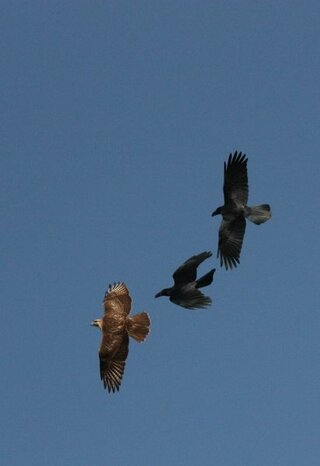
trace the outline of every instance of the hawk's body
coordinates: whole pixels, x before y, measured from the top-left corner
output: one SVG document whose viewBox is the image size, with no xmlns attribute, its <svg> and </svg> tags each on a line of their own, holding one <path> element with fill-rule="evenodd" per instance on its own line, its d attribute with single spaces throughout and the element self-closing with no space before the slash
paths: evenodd
<svg viewBox="0 0 320 466">
<path fill-rule="evenodd" d="M 106 293 L 103 301 L 105 314 L 102 319 L 97 319 L 91 324 L 99 327 L 102 332 L 102 340 L 99 352 L 100 364 L 100 375 L 105 388 L 114 392 L 119 389 L 123 375 L 129 347 L 129 336 L 140 342 L 144 341 L 149 332 L 150 319 L 147 313 L 143 312 L 139 314 L 129 317 L 129 313 L 131 308 L 131 299 L 128 289 L 124 283 L 115 283 L 114 285 L 110 285 Z"/>
</svg>

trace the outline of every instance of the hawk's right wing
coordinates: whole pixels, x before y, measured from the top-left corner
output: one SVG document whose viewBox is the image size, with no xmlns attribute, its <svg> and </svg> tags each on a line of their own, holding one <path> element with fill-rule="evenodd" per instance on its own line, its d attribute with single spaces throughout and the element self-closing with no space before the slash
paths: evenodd
<svg viewBox="0 0 320 466">
<path fill-rule="evenodd" d="M 131 307 L 131 303 L 132 301 L 127 287 L 123 282 L 119 282 L 112 285 L 109 285 L 109 287 L 105 294 L 103 302 L 105 313 L 112 311 L 119 312 L 123 312 L 127 315 L 129 314 Z"/>
</svg>

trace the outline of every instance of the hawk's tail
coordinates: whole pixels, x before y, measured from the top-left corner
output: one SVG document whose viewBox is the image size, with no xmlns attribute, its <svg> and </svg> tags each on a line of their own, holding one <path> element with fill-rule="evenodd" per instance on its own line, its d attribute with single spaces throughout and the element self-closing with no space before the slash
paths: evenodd
<svg viewBox="0 0 320 466">
<path fill-rule="evenodd" d="M 149 327 L 151 323 L 149 316 L 146 312 L 143 312 L 127 318 L 127 325 L 126 325 L 129 336 L 133 338 L 139 342 L 143 342 L 149 333 L 150 330 Z"/>
<path fill-rule="evenodd" d="M 247 218 L 254 223 L 258 225 L 265 222 L 271 218 L 271 209 L 269 205 L 267 204 L 263 204 L 258 206 L 247 207 L 246 218 Z"/>
</svg>

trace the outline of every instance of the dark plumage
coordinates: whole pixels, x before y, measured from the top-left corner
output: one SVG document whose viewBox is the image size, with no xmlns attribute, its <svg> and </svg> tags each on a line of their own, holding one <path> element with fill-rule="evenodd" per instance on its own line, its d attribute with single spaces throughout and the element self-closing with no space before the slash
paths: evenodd
<svg viewBox="0 0 320 466">
<path fill-rule="evenodd" d="M 213 255 L 211 252 L 205 252 L 193 256 L 183 263 L 173 274 L 174 283 L 173 287 L 164 289 L 155 295 L 156 298 L 162 296 L 168 296 L 171 302 L 189 309 L 205 308 L 212 304 L 211 298 L 204 295 L 200 290 L 198 289 L 210 285 L 213 280 L 213 276 L 215 269 L 212 270 L 197 280 L 197 267 L 206 259 Z"/>
<path fill-rule="evenodd" d="M 149 332 L 150 319 L 147 313 L 143 312 L 130 317 L 128 315 L 131 308 L 131 299 L 128 289 L 124 283 L 115 283 L 109 286 L 103 301 L 105 314 L 102 319 L 96 319 L 90 324 L 100 328 L 102 332 L 102 340 L 99 352 L 100 366 L 100 376 L 105 388 L 113 392 L 119 389 L 123 375 L 129 347 L 129 336 L 140 342 L 144 341 Z"/>
<path fill-rule="evenodd" d="M 240 256 L 246 225 L 246 218 L 258 225 L 267 221 L 271 216 L 271 210 L 269 204 L 265 204 L 251 207 L 247 206 L 249 187 L 248 189 L 247 160 L 246 155 L 236 151 L 233 155 L 229 155 L 228 162 L 224 164 L 224 184 L 223 188 L 224 194 L 224 205 L 217 208 L 212 214 L 212 216 L 221 214 L 223 218 L 219 230 L 219 240 L 217 257 L 220 257 L 220 266 L 224 265 L 226 269 L 236 267 L 240 260 Z"/>
</svg>

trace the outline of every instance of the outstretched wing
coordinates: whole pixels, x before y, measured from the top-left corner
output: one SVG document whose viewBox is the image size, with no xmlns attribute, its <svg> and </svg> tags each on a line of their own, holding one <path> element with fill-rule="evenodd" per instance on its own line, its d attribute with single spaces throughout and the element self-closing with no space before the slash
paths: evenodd
<svg viewBox="0 0 320 466">
<path fill-rule="evenodd" d="M 120 320 L 115 316 L 107 316 L 104 317 L 103 336 L 99 352 L 100 366 L 100 376 L 105 388 L 113 392 L 118 391 L 120 386 L 124 371 L 126 359 L 128 355 L 129 337 L 125 327 L 125 319 Z M 108 321 L 104 320 L 108 317 Z"/>
<path fill-rule="evenodd" d="M 236 151 L 233 155 L 231 154 L 229 155 L 228 162 L 224 164 L 224 187 L 223 187 L 225 203 L 226 205 L 232 201 L 239 204 L 246 205 L 248 200 L 248 194 L 249 190 L 248 187 L 247 164 L 247 160 L 246 155 Z"/>
<path fill-rule="evenodd" d="M 202 309 L 206 308 L 212 304 L 212 301 L 210 297 L 205 296 L 202 292 L 197 289 L 193 289 L 182 293 L 181 292 L 180 296 L 171 296 L 170 301 L 185 308 L 190 309 Z"/>
<path fill-rule="evenodd" d="M 188 283 L 190 283 L 196 280 L 197 272 L 197 267 L 206 259 L 213 255 L 211 251 L 207 251 L 193 256 L 187 260 L 174 272 L 173 277 L 176 286 L 182 286 Z"/>
<path fill-rule="evenodd" d="M 123 312 L 127 315 L 129 314 L 131 307 L 131 298 L 127 286 L 121 282 L 111 284 L 105 294 L 103 302 L 104 308 L 105 313 L 112 311 L 119 312 Z"/>
<path fill-rule="evenodd" d="M 236 267 L 239 262 L 242 245 L 245 232 L 246 224 L 246 220 L 242 217 L 236 217 L 235 219 L 230 221 L 226 220 L 222 220 L 219 231 L 219 238 L 217 258 L 220 256 L 220 265 L 224 265 L 226 269 Z"/>
</svg>

